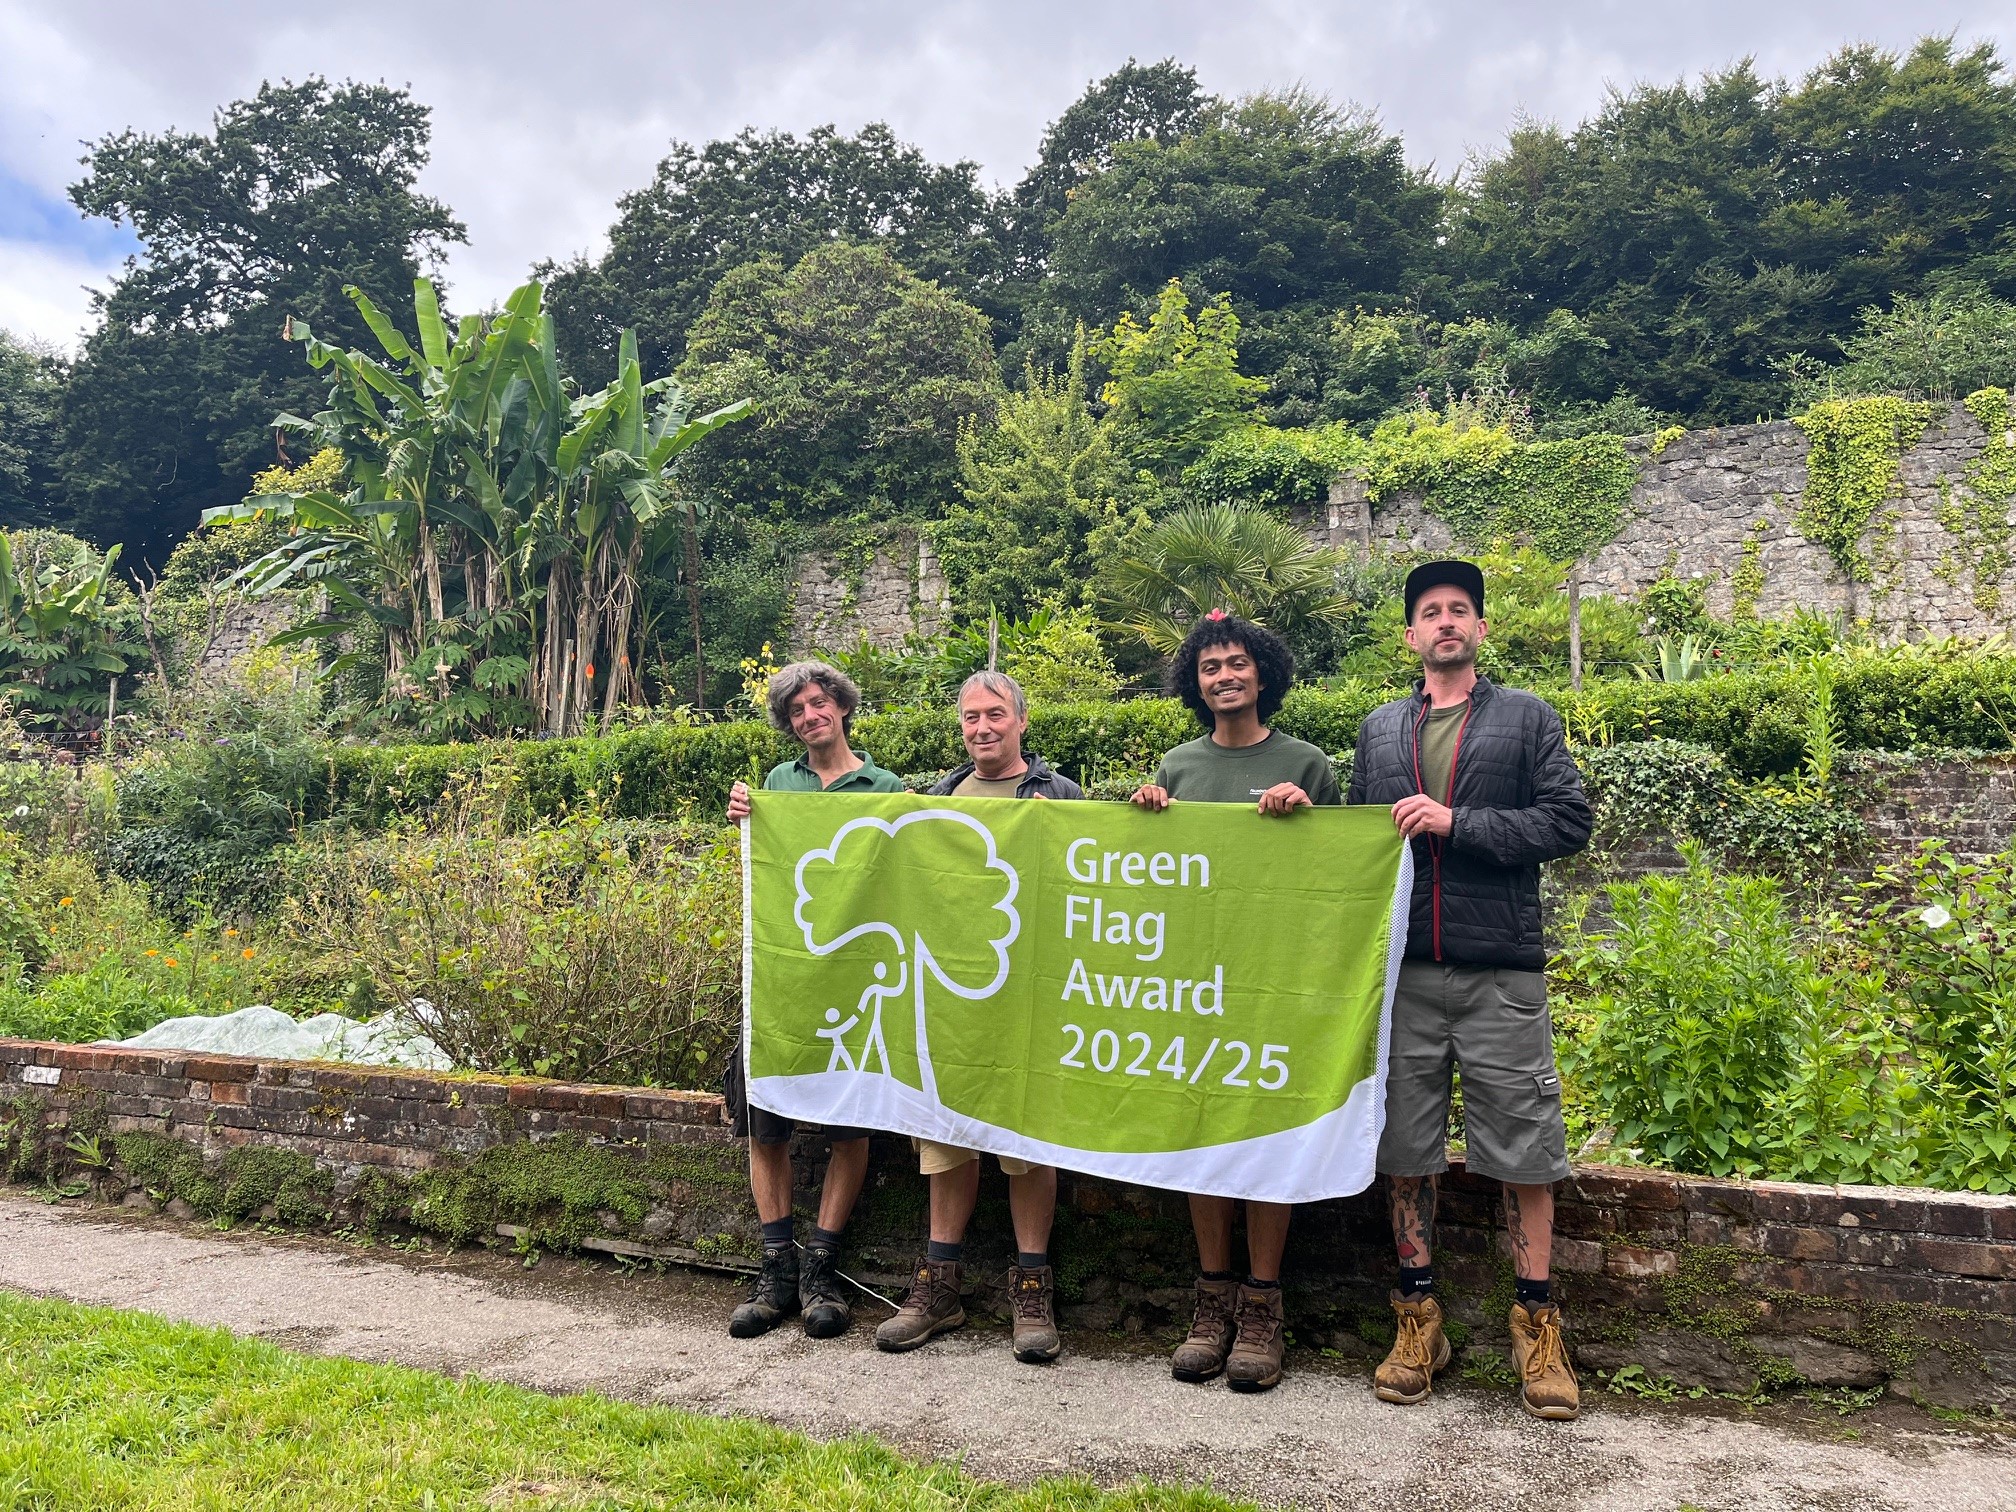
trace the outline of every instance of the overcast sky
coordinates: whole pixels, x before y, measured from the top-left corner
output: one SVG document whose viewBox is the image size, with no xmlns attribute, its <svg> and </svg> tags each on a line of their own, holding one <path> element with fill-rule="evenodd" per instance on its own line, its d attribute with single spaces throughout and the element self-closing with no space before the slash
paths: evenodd
<svg viewBox="0 0 2016 1512">
<path fill-rule="evenodd" d="M 499 297 L 540 257 L 599 248 L 619 195 L 646 182 L 670 139 L 705 140 L 749 125 L 800 131 L 831 121 L 848 131 L 879 118 L 939 160 L 975 159 L 986 182 L 1014 183 L 1033 156 L 1043 128 L 1093 80 L 1127 60 L 1177 56 L 1221 95 L 1295 83 L 1376 108 L 1416 161 L 1453 169 L 1469 152 L 1492 149 L 1519 114 L 1574 123 L 1599 103 L 1608 87 L 1697 74 L 1749 54 L 1769 73 L 1798 75 L 1848 39 L 1901 47 L 1928 30 L 1996 42 L 2005 59 L 2016 56 L 2016 6 L 2005 0 L 1695 1 L 1675 8 L 1585 0 L 1314 3 L 1278 0 L 1136 3 L 935 3 L 533 4 L 520 0 L 354 0 L 314 7 L 243 0 L 0 0 L 0 326 L 73 348 L 89 317 L 84 285 L 102 280 L 135 245 L 122 228 L 82 220 L 64 197 L 86 142 L 123 128 L 205 130 L 219 104 L 251 94 L 263 79 L 323 75 L 405 84 L 434 110 L 434 158 L 422 184 L 467 223 L 471 244 L 452 253 L 447 275 L 465 303 Z"/>
</svg>

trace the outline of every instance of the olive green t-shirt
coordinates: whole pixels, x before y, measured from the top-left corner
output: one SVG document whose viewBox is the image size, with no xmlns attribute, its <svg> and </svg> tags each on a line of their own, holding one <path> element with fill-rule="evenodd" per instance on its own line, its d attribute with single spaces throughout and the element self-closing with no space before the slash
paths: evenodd
<svg viewBox="0 0 2016 1512">
<path fill-rule="evenodd" d="M 804 755 L 776 766 L 765 777 L 761 787 L 770 791 L 815 792 L 904 792 L 905 788 L 900 778 L 879 766 L 864 752 L 857 750 L 853 753 L 861 758 L 862 765 L 837 778 L 829 785 L 823 782 Z"/>
<path fill-rule="evenodd" d="M 1469 706 L 1467 699 L 1463 704 L 1430 710 L 1420 732 L 1420 774 L 1424 793 L 1439 803 L 1448 804 L 1451 797 L 1452 764 L 1456 753 L 1457 738 Z"/>
<path fill-rule="evenodd" d="M 991 780 L 980 777 L 977 771 L 970 773 L 955 786 L 951 796 L 971 798 L 1016 798 L 1019 787 L 1027 774 L 1026 767 L 1024 772 L 1006 778 Z"/>
<path fill-rule="evenodd" d="M 1271 731 L 1265 739 L 1251 746 L 1232 748 L 1217 745 L 1208 734 L 1168 751 L 1152 782 L 1166 789 L 1172 798 L 1184 801 L 1253 803 L 1271 787 L 1287 781 L 1300 786 L 1316 806 L 1340 806 L 1342 799 L 1329 757 L 1316 745 Z"/>
</svg>

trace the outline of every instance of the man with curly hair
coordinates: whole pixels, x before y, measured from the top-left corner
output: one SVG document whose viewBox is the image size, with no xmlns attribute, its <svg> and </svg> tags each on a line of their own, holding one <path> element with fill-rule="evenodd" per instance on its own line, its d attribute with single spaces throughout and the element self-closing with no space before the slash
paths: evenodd
<svg viewBox="0 0 2016 1512">
<path fill-rule="evenodd" d="M 1439 1173 L 1446 1171 L 1453 1074 L 1461 1069 L 1468 1171 L 1501 1183 L 1514 1270 L 1510 1336 L 1524 1409 L 1542 1419 L 1571 1420 L 1579 1412 L 1579 1388 L 1566 1352 L 1550 1279 L 1554 1184 L 1569 1175 L 1561 1097 L 1545 993 L 1540 866 L 1583 849 L 1591 836 L 1592 816 L 1557 713 L 1542 699 L 1477 674 L 1477 652 L 1487 633 L 1484 578 L 1474 563 L 1451 559 L 1420 564 L 1405 581 L 1403 639 L 1423 664 L 1413 694 L 1372 711 L 1360 729 L 1348 801 L 1391 805 L 1395 824 L 1415 850 L 1410 925 L 1392 1008 L 1385 1120 L 1376 1166 L 1388 1178 L 1398 1269 L 1395 1343 L 1374 1377 L 1377 1398 L 1402 1405 L 1422 1402 L 1452 1355 L 1434 1289 L 1432 1259 Z"/>
<path fill-rule="evenodd" d="M 1302 807 L 1341 805 L 1341 794 L 1330 760 L 1320 748 L 1268 728 L 1294 680 L 1293 656 L 1283 641 L 1269 630 L 1215 608 L 1194 627 L 1172 660 L 1169 687 L 1205 725 L 1208 733 L 1166 753 L 1153 780 L 1136 791 L 1131 801 L 1150 812 L 1164 811 L 1172 801 L 1252 803 L 1260 814 L 1284 819 Z M 1293 1207 L 1288 1204 L 1246 1201 L 1248 1272 L 1242 1282 L 1232 1264 L 1233 1198 L 1192 1194 L 1189 1200 L 1200 1265 L 1192 1329 L 1172 1358 L 1172 1374 L 1181 1381 L 1206 1382 L 1223 1373 L 1234 1390 L 1261 1391 L 1278 1384 L 1282 1373 L 1285 1328 L 1279 1272 Z"/>
<path fill-rule="evenodd" d="M 849 1127 L 816 1127 L 830 1144 L 817 1221 L 800 1268 L 792 1209 L 793 1174 L 789 1143 L 796 1126 L 791 1119 L 748 1104 L 740 1053 L 730 1057 L 724 1089 L 737 1136 L 749 1138 L 751 1185 L 762 1234 L 762 1264 L 749 1298 L 733 1311 L 729 1330 L 734 1337 L 760 1336 L 800 1309 L 805 1333 L 814 1338 L 837 1336 L 851 1324 L 851 1311 L 836 1270 L 839 1241 L 863 1185 L 869 1156 L 868 1130 Z M 771 769 L 761 785 L 766 791 L 903 793 L 902 780 L 850 745 L 851 719 L 861 700 L 857 686 L 841 670 L 821 662 L 797 662 L 780 669 L 770 681 L 767 704 L 771 723 L 803 745 L 802 754 Z M 745 822 L 750 812 L 748 784 L 738 781 L 732 785 L 726 815 L 731 822 Z"/>
</svg>

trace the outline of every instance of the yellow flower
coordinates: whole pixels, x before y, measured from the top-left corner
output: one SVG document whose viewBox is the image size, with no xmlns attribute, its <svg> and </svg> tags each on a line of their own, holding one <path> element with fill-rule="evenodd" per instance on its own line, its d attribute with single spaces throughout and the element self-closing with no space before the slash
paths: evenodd
<svg viewBox="0 0 2016 1512">
<path fill-rule="evenodd" d="M 71 907 L 74 903 L 74 897 L 66 896 L 59 900 L 59 907 Z"/>
<path fill-rule="evenodd" d="M 160 955 L 160 950 L 151 948 L 145 951 L 144 954 L 149 957 L 154 957 Z"/>
<path fill-rule="evenodd" d="M 171 968 L 177 967 L 179 963 L 173 956 L 165 958 L 165 964 Z"/>
<path fill-rule="evenodd" d="M 256 953 L 255 949 L 251 947 L 246 947 L 241 952 L 242 957 L 246 959 L 252 959 Z"/>
<path fill-rule="evenodd" d="M 234 928 L 227 928 L 222 932 L 226 938 L 235 937 L 239 932 Z"/>
</svg>

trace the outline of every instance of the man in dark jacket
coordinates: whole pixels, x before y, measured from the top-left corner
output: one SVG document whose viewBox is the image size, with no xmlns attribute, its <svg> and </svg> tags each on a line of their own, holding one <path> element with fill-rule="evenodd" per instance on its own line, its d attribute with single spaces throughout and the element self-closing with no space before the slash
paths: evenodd
<svg viewBox="0 0 2016 1512">
<path fill-rule="evenodd" d="M 1375 1393 L 1403 1405 L 1424 1400 L 1451 1353 L 1433 1291 L 1432 1250 L 1438 1174 L 1444 1171 L 1453 1068 L 1462 1070 L 1468 1169 L 1502 1182 L 1515 1271 L 1511 1333 L 1523 1404 L 1536 1417 L 1576 1417 L 1580 1398 L 1549 1281 L 1555 1183 L 1570 1174 L 1545 988 L 1538 868 L 1587 845 L 1592 819 L 1558 716 L 1543 700 L 1480 678 L 1474 663 L 1486 630 L 1483 574 L 1469 561 L 1422 564 L 1407 579 L 1405 638 L 1424 666 L 1415 694 L 1375 709 L 1361 727 L 1347 803 L 1392 804 L 1396 825 L 1413 844 L 1415 872 L 1407 946 L 1393 1005 L 1385 1122 L 1377 1168 L 1388 1176 L 1401 1283 L 1391 1298 L 1398 1322 L 1394 1347 L 1375 1375 Z"/>
<path fill-rule="evenodd" d="M 882 1350 L 898 1352 L 917 1348 L 940 1334 L 963 1325 L 962 1276 L 963 1240 L 979 1194 L 979 1151 L 918 1138 L 919 1169 L 929 1182 L 929 1236 L 926 1256 L 914 1274 L 911 1289 L 897 1313 L 877 1327 L 876 1342 Z M 996 671 L 981 671 L 966 679 L 958 699 L 961 737 L 970 759 L 930 788 L 930 795 L 969 798 L 1079 799 L 1080 787 L 1021 746 L 1028 722 L 1027 699 L 1016 680 Z M 1047 1258 L 1057 1191 L 1057 1169 L 1003 1154 L 996 1157 L 1008 1179 L 1010 1213 L 1019 1252 L 1009 1274 L 1013 1353 L 1024 1363 L 1049 1363 L 1062 1352 L 1054 1317 L 1054 1274 Z"/>
</svg>

